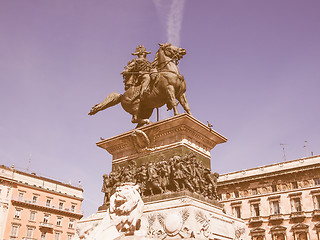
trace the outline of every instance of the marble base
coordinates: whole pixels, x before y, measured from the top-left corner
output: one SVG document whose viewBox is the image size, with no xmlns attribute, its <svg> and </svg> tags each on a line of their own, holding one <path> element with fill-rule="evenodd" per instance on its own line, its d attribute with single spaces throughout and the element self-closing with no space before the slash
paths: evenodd
<svg viewBox="0 0 320 240">
<path fill-rule="evenodd" d="M 182 195 L 173 197 L 168 195 L 169 197 L 145 202 L 143 214 L 141 220 L 141 229 L 135 233 L 135 236 L 126 236 L 120 235 L 113 239 L 143 240 L 162 239 L 186 239 L 209 240 L 228 240 L 243 239 L 245 226 L 244 221 L 224 213 L 219 203 L 217 204 L 196 198 L 190 195 Z M 82 228 L 92 226 L 99 226 L 103 220 L 107 215 L 107 211 L 99 211 L 85 219 L 78 221 L 78 227 Z"/>
<path fill-rule="evenodd" d="M 244 222 L 240 219 L 228 215 L 223 212 L 222 208 L 214 204 L 187 195 L 183 195 L 172 198 L 149 202 L 145 202 L 144 211 L 142 218 L 142 228 L 150 239 L 200 239 L 215 239 L 220 240 L 233 239 L 237 239 L 237 233 L 243 231 L 245 226 Z"/>
</svg>

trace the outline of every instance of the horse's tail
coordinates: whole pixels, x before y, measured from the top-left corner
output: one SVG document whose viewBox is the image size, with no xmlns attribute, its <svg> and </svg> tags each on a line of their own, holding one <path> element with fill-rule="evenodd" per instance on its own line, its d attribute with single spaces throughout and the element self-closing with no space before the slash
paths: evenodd
<svg viewBox="0 0 320 240">
<path fill-rule="evenodd" d="M 88 114 L 89 115 L 93 115 L 100 111 L 118 104 L 121 102 L 121 97 L 122 95 L 118 93 L 114 92 L 112 93 L 110 93 L 102 102 L 95 105 L 92 108 Z"/>
</svg>

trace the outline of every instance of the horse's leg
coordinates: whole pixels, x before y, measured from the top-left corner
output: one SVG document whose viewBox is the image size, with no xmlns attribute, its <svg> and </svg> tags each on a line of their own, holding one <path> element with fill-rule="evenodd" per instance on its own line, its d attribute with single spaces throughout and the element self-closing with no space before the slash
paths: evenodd
<svg viewBox="0 0 320 240">
<path fill-rule="evenodd" d="M 135 113 L 133 116 L 132 114 L 132 118 L 131 122 L 134 123 L 138 123 L 137 115 Z"/>
<path fill-rule="evenodd" d="M 148 119 L 138 119 L 136 123 L 138 123 L 136 127 L 137 128 L 138 128 L 146 124 L 148 124 L 146 125 L 153 123 Z"/>
<path fill-rule="evenodd" d="M 136 124 L 137 123 L 139 124 L 135 127 L 137 128 L 143 126 L 143 125 L 152 123 L 149 119 L 152 114 L 153 110 L 153 108 L 141 108 L 141 106 L 140 106 L 137 116 Z"/>
<path fill-rule="evenodd" d="M 178 100 L 184 109 L 188 114 L 192 115 L 190 109 L 189 105 L 187 101 L 186 94 L 184 93 L 176 98 L 178 99 Z"/>
<path fill-rule="evenodd" d="M 167 90 L 170 106 L 172 106 L 174 113 L 174 115 L 178 115 L 179 114 L 177 108 L 176 98 L 175 95 L 175 90 L 173 86 L 172 85 L 168 85 Z"/>
</svg>

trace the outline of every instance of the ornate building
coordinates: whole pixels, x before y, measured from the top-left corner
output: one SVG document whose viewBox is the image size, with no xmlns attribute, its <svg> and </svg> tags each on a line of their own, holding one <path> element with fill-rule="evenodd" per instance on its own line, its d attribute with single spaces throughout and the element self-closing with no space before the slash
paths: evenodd
<svg viewBox="0 0 320 240">
<path fill-rule="evenodd" d="M 0 239 L 7 240 L 52 240 L 71 240 L 75 233 L 75 224 L 82 217 L 81 210 L 81 205 L 83 198 L 83 189 L 54 180 L 17 170 L 13 167 L 11 168 L 1 165 L 0 168 Z"/>
<path fill-rule="evenodd" d="M 246 221 L 246 239 L 259 240 L 320 240 L 320 156 L 315 156 L 255 168 L 224 174 L 220 176 L 218 184 L 218 194 L 226 212 Z"/>
</svg>

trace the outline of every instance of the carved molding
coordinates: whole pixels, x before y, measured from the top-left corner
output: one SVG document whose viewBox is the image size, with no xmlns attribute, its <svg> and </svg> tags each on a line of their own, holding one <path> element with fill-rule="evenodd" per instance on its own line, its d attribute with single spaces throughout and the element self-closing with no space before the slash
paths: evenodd
<svg viewBox="0 0 320 240">
<path fill-rule="evenodd" d="M 192 138 L 198 139 L 207 145 L 211 147 L 211 148 L 215 146 L 216 144 L 215 142 L 209 139 L 186 125 L 180 125 L 179 127 L 175 127 L 159 132 L 160 133 L 155 136 L 157 138 L 165 137 L 164 136 L 176 134 L 178 132 L 183 132 L 188 133 L 188 135 L 192 136 Z"/>
</svg>

